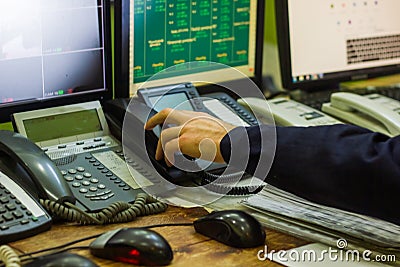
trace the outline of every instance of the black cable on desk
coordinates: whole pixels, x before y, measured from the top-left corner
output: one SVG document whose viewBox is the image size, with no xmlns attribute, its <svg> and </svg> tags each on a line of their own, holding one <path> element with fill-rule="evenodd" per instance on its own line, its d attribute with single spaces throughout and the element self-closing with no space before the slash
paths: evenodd
<svg viewBox="0 0 400 267">
<path fill-rule="evenodd" d="M 20 254 L 19 257 L 22 263 L 22 261 L 26 261 L 30 259 L 33 260 L 38 258 L 42 256 L 46 256 L 54 254 L 63 252 L 74 249 L 88 249 L 89 247 L 90 246 L 85 246 L 69 247 L 69 246 L 85 241 L 96 238 L 102 235 L 103 233 L 100 234 L 98 234 L 86 237 L 69 242 L 55 247 L 44 249 L 36 251 L 24 253 L 25 254 Z M 146 226 L 138 227 L 136 228 L 144 228 L 148 229 L 153 228 L 170 227 L 177 226 L 193 226 L 193 223 L 169 223 L 165 224 L 158 224 Z M 50 253 L 49 253 L 39 256 L 33 256 L 33 255 L 46 252 L 50 252 L 48 251 L 54 251 Z M 5 265 L 0 264 L 0 267 Z"/>
</svg>

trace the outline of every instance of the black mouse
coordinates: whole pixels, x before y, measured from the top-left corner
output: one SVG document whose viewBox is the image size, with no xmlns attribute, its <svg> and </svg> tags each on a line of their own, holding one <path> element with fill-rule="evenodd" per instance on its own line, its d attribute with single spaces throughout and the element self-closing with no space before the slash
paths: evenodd
<svg viewBox="0 0 400 267">
<path fill-rule="evenodd" d="M 143 228 L 120 228 L 103 234 L 94 240 L 89 246 L 91 254 L 95 256 L 99 257 L 132 264 L 152 266 L 157 265 L 167 265 L 173 260 L 173 253 L 169 244 L 161 235 L 154 231 Z"/>
<path fill-rule="evenodd" d="M 234 247 L 243 248 L 257 247 L 264 244 L 266 236 L 264 229 L 259 222 L 254 217 L 243 211 L 237 210 L 224 210 L 220 211 L 216 211 L 209 214 L 194 221 L 194 229 L 199 233 L 212 238 L 227 245 Z"/>
<path fill-rule="evenodd" d="M 59 253 L 43 256 L 29 263 L 24 265 L 26 267 L 97 267 L 99 266 L 87 258 L 83 257 L 83 256 L 66 252 L 62 252 L 64 253 Z"/>
</svg>

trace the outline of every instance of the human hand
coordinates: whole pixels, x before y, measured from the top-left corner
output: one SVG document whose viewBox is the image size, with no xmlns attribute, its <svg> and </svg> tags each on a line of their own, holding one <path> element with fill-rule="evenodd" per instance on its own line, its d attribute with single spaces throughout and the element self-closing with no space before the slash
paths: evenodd
<svg viewBox="0 0 400 267">
<path fill-rule="evenodd" d="M 222 121 L 206 113 L 200 112 L 177 110 L 168 108 L 161 111 L 148 120 L 145 126 L 145 130 L 150 130 L 160 124 L 172 124 L 176 126 L 165 129 L 162 132 L 157 146 L 155 158 L 159 160 L 163 158 L 168 166 L 172 166 L 174 162 L 174 156 L 175 152 L 180 152 L 188 156 L 221 163 L 225 163 L 220 150 L 220 143 L 223 137 L 231 130 L 238 127 Z"/>
</svg>

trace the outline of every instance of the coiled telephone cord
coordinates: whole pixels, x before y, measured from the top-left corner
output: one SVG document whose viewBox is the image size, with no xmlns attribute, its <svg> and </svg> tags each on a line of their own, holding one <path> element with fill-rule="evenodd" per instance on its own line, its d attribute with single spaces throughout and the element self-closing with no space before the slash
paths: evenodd
<svg viewBox="0 0 400 267">
<path fill-rule="evenodd" d="M 264 188 L 265 184 L 255 185 L 246 185 L 242 186 L 230 185 L 228 183 L 237 182 L 237 179 L 243 176 L 243 172 L 239 172 L 235 173 L 222 175 L 214 174 L 207 172 L 201 172 L 202 179 L 201 180 L 201 185 L 205 187 L 209 190 L 219 194 L 226 194 L 232 196 L 243 196 L 248 195 L 255 194 L 259 192 Z"/>
<path fill-rule="evenodd" d="M 20 267 L 21 265 L 20 258 L 12 248 L 6 245 L 2 245 L 1 247 L 0 245 L 0 261 L 1 261 L 5 263 L 5 267 Z"/>
<path fill-rule="evenodd" d="M 115 202 L 108 207 L 96 213 L 89 213 L 84 211 L 70 203 L 61 204 L 50 200 L 40 200 L 40 204 L 53 216 L 65 220 L 72 222 L 76 222 L 83 225 L 96 224 L 101 225 L 115 223 L 122 223 L 135 220 L 137 217 L 142 216 L 150 215 L 163 212 L 167 209 L 167 204 L 158 201 L 154 198 L 145 194 L 141 193 L 137 195 L 137 196 L 133 204 L 122 202 Z"/>
</svg>

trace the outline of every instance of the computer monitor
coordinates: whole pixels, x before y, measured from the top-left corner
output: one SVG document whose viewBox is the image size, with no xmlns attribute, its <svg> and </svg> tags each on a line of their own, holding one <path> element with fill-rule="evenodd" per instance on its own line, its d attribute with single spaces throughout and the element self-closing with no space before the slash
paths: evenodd
<svg viewBox="0 0 400 267">
<path fill-rule="evenodd" d="M 108 0 L 92 0 L 76 1 L 54 0 L 22 0 L 18 1 L 0 1 L 0 122 L 10 121 L 11 113 L 94 100 L 104 100 L 112 97 L 112 89 L 110 81 L 111 68 L 110 33 L 109 19 L 110 8 Z"/>
<path fill-rule="evenodd" d="M 207 0 L 155 1 L 138 1 L 120 0 L 115 2 L 115 92 L 117 97 L 125 97 L 132 96 L 140 86 L 155 74 L 168 69 L 167 76 L 159 75 L 153 85 L 158 86 L 203 80 L 207 77 L 225 86 L 234 79 L 221 69 L 215 69 L 216 64 L 208 64 L 213 62 L 233 67 L 251 79 L 259 86 L 261 85 L 261 76 L 264 16 L 264 0 L 211 1 Z M 150 86 L 147 82 L 146 87 Z"/>
<path fill-rule="evenodd" d="M 397 12 L 400 8 L 400 1 L 396 0 L 333 0 L 329 1 L 313 0 L 280 0 L 275 1 L 277 32 L 282 84 L 285 89 L 317 90 L 338 88 L 340 82 L 382 76 L 400 72 L 400 17 Z"/>
</svg>

